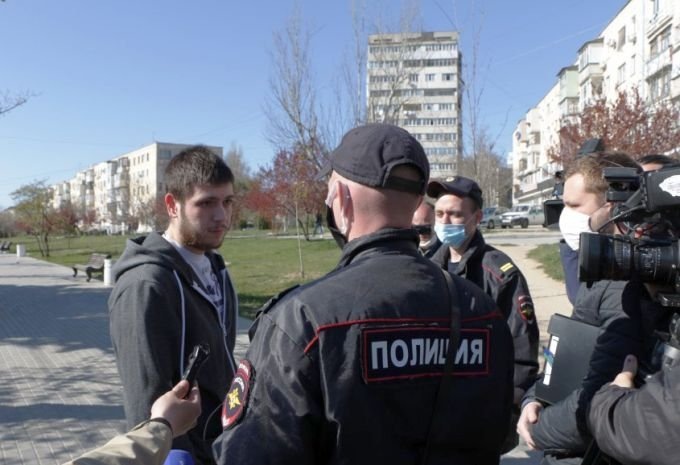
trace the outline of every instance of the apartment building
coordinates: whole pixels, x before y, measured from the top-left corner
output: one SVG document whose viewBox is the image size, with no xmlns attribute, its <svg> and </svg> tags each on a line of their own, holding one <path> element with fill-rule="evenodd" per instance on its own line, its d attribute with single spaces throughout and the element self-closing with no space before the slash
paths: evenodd
<svg viewBox="0 0 680 465">
<path fill-rule="evenodd" d="M 152 227 L 143 221 L 145 216 L 144 211 L 148 211 L 165 193 L 164 175 L 165 168 L 172 157 L 192 144 L 184 144 L 154 142 L 154 143 L 97 164 L 77 173 L 72 179 L 52 186 L 54 209 L 69 204 L 79 212 L 93 217 L 95 227 L 114 233 L 128 230 L 133 216 L 138 219 L 136 228 L 140 231 L 148 230 Z M 210 149 L 219 156 L 223 157 L 223 147 L 211 146 Z"/>
<path fill-rule="evenodd" d="M 367 68 L 367 121 L 372 122 L 385 122 L 395 124 L 405 128 L 421 142 L 429 158 L 432 177 L 444 178 L 455 174 L 462 155 L 461 90 L 461 57 L 458 47 L 458 32 L 424 32 L 418 33 L 379 34 L 369 36 Z"/>
<path fill-rule="evenodd" d="M 562 167 L 551 161 L 548 156 L 548 149 L 558 143 L 558 129 L 596 99 L 604 97 L 610 102 L 615 100 L 620 92 L 636 88 L 643 99 L 651 106 L 660 101 L 670 101 L 680 104 L 680 0 L 629 0 L 609 23 L 599 36 L 585 42 L 576 53 L 576 61 L 557 72 L 557 81 L 536 106 L 528 111 L 518 123 L 513 135 L 513 148 L 510 154 L 513 168 L 513 203 L 540 203 L 550 197 L 554 183 L 554 172 Z"/>
</svg>

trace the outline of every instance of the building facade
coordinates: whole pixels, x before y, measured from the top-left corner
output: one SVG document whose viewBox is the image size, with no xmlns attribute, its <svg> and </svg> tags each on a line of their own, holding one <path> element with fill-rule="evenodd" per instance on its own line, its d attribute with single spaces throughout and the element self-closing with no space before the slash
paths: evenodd
<svg viewBox="0 0 680 465">
<path fill-rule="evenodd" d="M 112 233 L 127 232 L 131 227 L 138 231 L 148 231 L 154 226 L 149 223 L 157 204 L 165 194 L 164 171 L 171 158 L 192 145 L 158 142 L 149 145 L 97 164 L 77 173 L 72 179 L 52 186 L 53 198 L 53 207 L 57 209 L 69 205 L 84 217 L 89 217 L 90 227 Z M 223 157 L 223 147 L 211 146 L 210 149 L 219 156 Z"/>
<path fill-rule="evenodd" d="M 575 62 L 559 71 L 557 75 L 557 81 L 540 102 L 519 121 L 513 135 L 513 148 L 509 157 L 512 161 L 513 171 L 513 203 L 537 204 L 551 197 L 554 180 L 554 172 L 562 168 L 548 158 L 548 148 L 557 146 L 559 129 L 597 99 L 605 98 L 609 102 L 615 101 L 619 93 L 636 88 L 643 100 L 653 107 L 656 102 L 670 101 L 680 105 L 680 0 L 629 0 L 609 23 L 599 36 L 584 43 L 577 52 Z"/>
<path fill-rule="evenodd" d="M 444 178 L 456 174 L 462 154 L 461 91 L 461 57 L 458 47 L 458 32 L 424 32 L 419 33 L 379 34 L 369 36 L 366 91 L 367 101 L 367 121 L 372 122 L 384 122 L 398 125 L 406 129 L 422 143 L 430 161 L 432 178 Z"/>
</svg>

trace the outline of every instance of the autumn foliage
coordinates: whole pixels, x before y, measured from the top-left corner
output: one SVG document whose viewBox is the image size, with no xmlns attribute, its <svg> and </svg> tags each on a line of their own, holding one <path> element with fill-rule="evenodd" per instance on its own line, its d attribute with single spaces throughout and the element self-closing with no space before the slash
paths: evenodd
<svg viewBox="0 0 680 465">
<path fill-rule="evenodd" d="M 547 151 L 551 159 L 565 166 L 575 157 L 580 147 L 586 140 L 596 138 L 602 139 L 605 150 L 609 152 L 623 152 L 636 159 L 649 154 L 663 154 L 680 157 L 680 107 L 669 102 L 657 103 L 651 106 L 643 100 L 636 89 L 629 93 L 620 92 L 615 101 L 611 102 L 601 99 L 588 106 L 576 117 L 561 127 L 559 134 L 559 146 L 552 147 Z"/>
<path fill-rule="evenodd" d="M 295 218 L 305 237 L 309 239 L 309 224 L 308 219 L 323 209 L 326 186 L 324 182 L 316 179 L 319 169 L 319 155 L 301 147 L 292 150 L 280 150 L 275 156 L 271 165 L 261 168 L 255 177 L 248 194 L 244 197 L 245 206 L 270 221 L 277 215 L 287 215 Z"/>
</svg>

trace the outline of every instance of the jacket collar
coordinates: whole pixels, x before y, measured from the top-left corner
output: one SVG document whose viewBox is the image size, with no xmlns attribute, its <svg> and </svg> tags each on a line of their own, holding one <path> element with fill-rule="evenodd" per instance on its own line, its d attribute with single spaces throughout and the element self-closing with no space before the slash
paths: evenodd
<svg viewBox="0 0 680 465">
<path fill-rule="evenodd" d="M 461 259 L 458 263 L 457 270 L 459 272 L 465 269 L 469 260 L 473 257 L 483 252 L 486 244 L 484 239 L 480 231 L 477 228 L 467 248 L 461 257 Z M 433 261 L 446 270 L 451 256 L 449 246 L 442 245 L 432 258 Z"/>
<path fill-rule="evenodd" d="M 418 236 L 415 230 L 409 229 L 386 228 L 371 234 L 366 235 L 348 242 L 343 249 L 338 266 L 338 268 L 344 267 L 357 260 L 371 255 L 376 252 L 387 251 L 400 251 L 408 254 L 419 255 L 418 248 Z"/>
</svg>

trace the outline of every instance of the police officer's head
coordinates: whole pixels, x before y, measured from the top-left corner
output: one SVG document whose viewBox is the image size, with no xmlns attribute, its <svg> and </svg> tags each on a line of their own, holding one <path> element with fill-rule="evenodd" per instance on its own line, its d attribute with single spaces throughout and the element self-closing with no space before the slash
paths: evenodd
<svg viewBox="0 0 680 465">
<path fill-rule="evenodd" d="M 427 195 L 436 199 L 435 208 L 435 216 L 436 220 L 435 231 L 441 242 L 461 253 L 468 245 L 482 217 L 483 198 L 481 188 L 474 180 L 461 176 L 456 176 L 447 179 L 431 181 L 428 185 Z"/>
<path fill-rule="evenodd" d="M 328 207 L 327 220 L 336 240 L 342 245 L 343 239 L 351 240 L 384 228 L 410 228 L 413 214 L 423 198 L 429 173 L 429 165 L 426 154 L 419 142 L 404 129 L 388 124 L 370 124 L 352 129 L 344 135 L 340 144 L 331 154 L 322 175 L 330 174 L 326 203 Z"/>
</svg>

